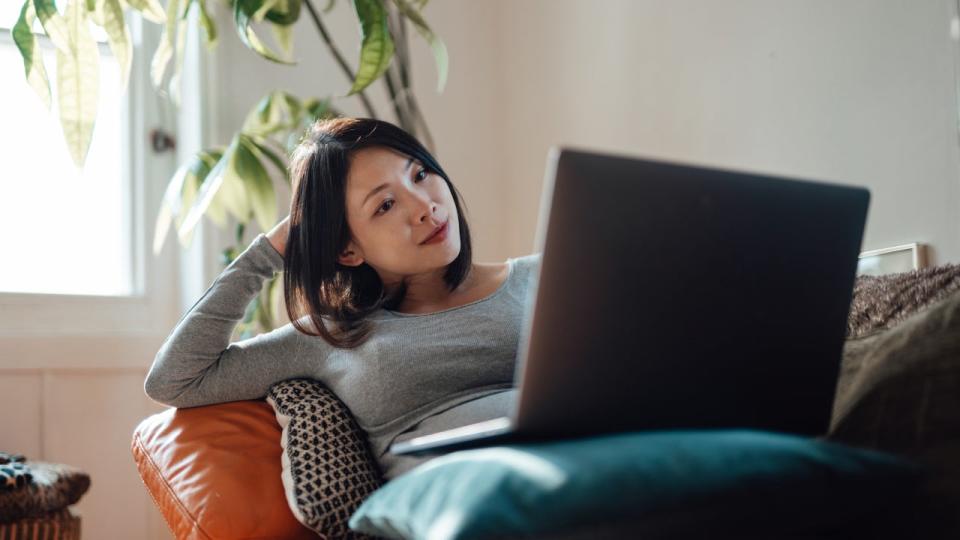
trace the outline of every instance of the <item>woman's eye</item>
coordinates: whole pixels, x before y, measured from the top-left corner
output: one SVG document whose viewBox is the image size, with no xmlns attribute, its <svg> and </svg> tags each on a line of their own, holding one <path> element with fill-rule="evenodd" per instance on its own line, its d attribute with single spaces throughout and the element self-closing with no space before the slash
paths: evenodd
<svg viewBox="0 0 960 540">
<path fill-rule="evenodd" d="M 388 199 L 377 210 L 376 214 L 381 214 L 387 212 L 392 206 L 393 200 Z M 421 169 L 417 172 L 416 179 L 417 181 L 421 181 L 426 179 L 428 174 L 426 169 Z"/>
</svg>

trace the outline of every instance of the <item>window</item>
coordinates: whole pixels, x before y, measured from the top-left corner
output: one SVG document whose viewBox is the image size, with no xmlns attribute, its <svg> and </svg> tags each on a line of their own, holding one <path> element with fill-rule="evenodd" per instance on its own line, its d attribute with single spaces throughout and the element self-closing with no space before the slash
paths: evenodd
<svg viewBox="0 0 960 540">
<path fill-rule="evenodd" d="M 37 33 L 51 87 L 53 109 L 48 111 L 24 79 L 22 59 L 10 32 L 20 13 L 20 2 L 7 2 L 0 9 L 0 72 L 11 79 L 5 86 L 0 106 L 0 116 L 5 122 L 0 134 L 4 170 L 0 198 L 0 230 L 8 231 L 3 247 L 15 260 L 0 266 L 0 292 L 44 293 L 123 296 L 135 293 L 131 247 L 130 176 L 124 163 L 128 148 L 123 139 L 124 126 L 128 123 L 126 98 L 119 84 L 119 67 L 100 28 L 92 25 L 100 50 L 99 108 L 93 137 L 84 169 L 78 171 L 69 155 L 58 119 L 56 76 L 57 65 L 54 47 L 44 34 Z"/>
<path fill-rule="evenodd" d="M 97 26 L 91 25 L 94 37 L 101 41 L 100 106 L 85 170 L 77 174 L 66 150 L 59 120 L 47 111 L 24 79 L 22 61 L 9 29 L 15 24 L 22 2 L 0 2 L 0 71 L 6 78 L 2 88 L 0 143 L 4 160 L 0 183 L 0 232 L 0 370 L 67 367 L 141 369 L 150 363 L 158 347 L 178 319 L 181 303 L 177 283 L 180 265 L 194 263 L 188 257 L 180 261 L 181 247 L 169 239 L 159 257 L 150 250 L 156 215 L 166 184 L 176 167 L 195 148 L 179 143 L 177 151 L 156 153 L 149 148 L 149 131 L 157 128 L 189 138 L 194 132 L 177 133 L 178 111 L 152 88 L 149 75 L 150 61 L 161 33 L 161 26 L 141 19 L 134 11 L 126 12 L 134 51 L 128 88 L 121 93 L 117 63 Z M 42 33 L 38 44 L 49 59 L 45 64 L 56 107 L 54 48 Z M 183 72 L 183 80 L 198 81 L 199 66 Z M 196 66 L 197 47 L 187 47 L 187 65 Z"/>
</svg>

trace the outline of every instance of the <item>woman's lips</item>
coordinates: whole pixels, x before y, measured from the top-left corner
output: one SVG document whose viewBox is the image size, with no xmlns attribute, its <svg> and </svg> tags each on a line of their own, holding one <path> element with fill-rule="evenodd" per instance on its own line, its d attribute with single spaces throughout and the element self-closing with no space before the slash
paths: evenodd
<svg viewBox="0 0 960 540">
<path fill-rule="evenodd" d="M 449 220 L 444 223 L 438 231 L 421 244 L 424 245 L 436 243 L 442 241 L 446 238 L 448 229 Z"/>
</svg>

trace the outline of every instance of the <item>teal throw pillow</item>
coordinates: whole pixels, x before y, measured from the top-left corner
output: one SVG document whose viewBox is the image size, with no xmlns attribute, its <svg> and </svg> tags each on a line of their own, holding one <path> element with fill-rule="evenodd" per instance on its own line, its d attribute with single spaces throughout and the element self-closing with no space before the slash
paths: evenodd
<svg viewBox="0 0 960 540">
<path fill-rule="evenodd" d="M 804 437 L 751 430 L 682 430 L 618 434 L 546 443 L 508 445 L 453 452 L 431 460 L 385 484 L 366 499 L 348 521 L 352 530 L 383 537 L 433 540 L 523 537 L 557 531 L 584 530 L 613 523 L 629 523 L 629 531 L 654 533 L 738 530 L 775 526 L 780 530 L 824 530 L 863 515 L 877 514 L 885 504 L 891 507 L 908 495 L 923 471 L 917 465 L 889 454 Z"/>
</svg>

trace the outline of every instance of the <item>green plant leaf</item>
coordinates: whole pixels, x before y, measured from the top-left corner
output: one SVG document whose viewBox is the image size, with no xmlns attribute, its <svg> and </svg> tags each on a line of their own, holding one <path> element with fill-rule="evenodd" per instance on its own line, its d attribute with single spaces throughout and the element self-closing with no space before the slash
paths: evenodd
<svg viewBox="0 0 960 540">
<path fill-rule="evenodd" d="M 200 12 L 200 21 L 205 31 L 206 37 L 207 47 L 212 50 L 215 46 L 217 42 L 217 32 L 214 20 L 210 15 L 206 7 L 206 0 L 195 0 L 199 6 Z"/>
<path fill-rule="evenodd" d="M 252 210 L 248 192 L 244 184 L 244 178 L 236 174 L 236 154 L 240 147 L 240 134 L 236 134 L 221 160 L 225 160 L 224 167 L 221 172 L 222 178 L 222 185 L 217 193 L 216 202 L 221 206 L 240 223 L 245 223 L 250 219 Z"/>
<path fill-rule="evenodd" d="M 437 91 L 442 92 L 447 81 L 449 59 L 446 47 L 442 40 L 434 34 L 418 10 L 406 0 L 393 0 L 403 15 L 413 23 L 416 29 L 428 43 L 433 52 L 438 71 L 438 86 Z"/>
<path fill-rule="evenodd" d="M 260 158 L 265 158 L 271 162 L 282 174 L 287 183 L 289 184 L 288 169 L 283 159 L 267 145 L 266 141 L 252 136 L 248 139 L 254 146 Z"/>
<path fill-rule="evenodd" d="M 223 149 L 215 149 L 211 150 L 203 151 L 197 155 L 201 163 L 191 171 L 197 176 L 197 191 L 209 177 L 210 173 L 223 155 Z M 215 198 L 209 205 L 204 214 L 219 227 L 222 229 L 226 227 L 227 213 L 226 208 Z M 180 228 L 181 222 L 177 222 L 177 227 Z M 184 212 L 182 217 L 186 217 Z"/>
<path fill-rule="evenodd" d="M 107 33 L 109 45 L 120 67 L 121 87 L 125 90 L 128 84 L 132 58 L 132 42 L 124 17 L 123 9 L 118 0 L 96 0 L 96 10 L 102 21 L 101 25 Z"/>
<path fill-rule="evenodd" d="M 243 134 L 239 134 L 240 143 L 237 148 L 230 166 L 228 170 L 241 179 L 246 189 L 255 217 L 263 231 L 269 231 L 277 222 L 276 196 L 272 181 L 256 154 L 256 146 L 249 137 Z"/>
<path fill-rule="evenodd" d="M 257 104 L 248 114 L 241 128 L 241 131 L 261 135 L 268 135 L 277 129 L 280 117 L 280 104 L 277 98 L 281 91 L 273 91 L 262 98 Z"/>
<path fill-rule="evenodd" d="M 143 17 L 155 23 L 162 24 L 167 21 L 167 16 L 164 11 L 163 7 L 158 0 L 125 0 L 127 4 L 141 13 Z M 169 2 L 175 3 L 178 0 L 169 0 Z"/>
<path fill-rule="evenodd" d="M 272 9 L 280 0 L 254 0 L 258 5 L 250 18 L 255 22 L 261 22 L 264 18 L 267 12 Z M 251 0 L 251 9 L 255 3 Z"/>
<path fill-rule="evenodd" d="M 168 230 L 172 222 L 175 230 L 180 230 L 203 184 L 221 156 L 223 152 L 215 149 L 199 152 L 177 170 L 166 188 L 155 228 L 153 248 L 155 255 L 160 252 Z M 212 204 L 203 213 L 222 229 L 226 223 L 226 213 L 220 208 Z M 192 241 L 193 229 L 185 236 L 179 236 L 180 245 L 188 249 Z"/>
<path fill-rule="evenodd" d="M 300 124 L 300 119 L 302 115 L 302 107 L 297 98 L 283 91 L 273 91 L 262 98 L 252 110 L 248 113 L 240 131 L 254 136 L 265 137 L 287 130 L 296 129 Z"/>
<path fill-rule="evenodd" d="M 99 51 L 96 43 L 89 31 L 87 19 L 82 0 L 70 0 L 67 6 L 65 20 L 67 26 L 70 46 L 67 52 L 57 49 L 57 75 L 59 114 L 67 145 L 73 161 L 78 168 L 83 167 L 92 137 L 94 125 L 97 114 L 99 91 Z"/>
<path fill-rule="evenodd" d="M 97 25 L 102 27 L 106 24 L 103 18 L 103 13 L 98 9 L 97 5 L 100 0 L 86 0 L 86 8 L 91 21 L 92 21 Z"/>
<path fill-rule="evenodd" d="M 61 51 L 66 52 L 70 51 L 70 36 L 66 21 L 59 13 L 55 4 L 55 0 L 33 0 L 33 4 L 35 8 L 37 16 L 44 30 L 56 48 Z"/>
<path fill-rule="evenodd" d="M 359 66 L 354 84 L 346 96 L 350 96 L 362 91 L 384 73 L 389 65 L 394 53 L 394 45 L 389 33 L 387 23 L 387 12 L 381 0 L 354 0 L 354 7 L 361 25 L 362 42 Z"/>
<path fill-rule="evenodd" d="M 322 118 L 330 118 L 342 116 L 342 113 L 331 105 L 331 100 L 329 98 L 321 100 L 311 99 L 304 106 L 308 116 L 306 119 L 307 126 Z"/>
<path fill-rule="evenodd" d="M 285 311 L 285 304 L 283 292 L 283 282 L 282 273 L 278 273 L 274 277 L 270 287 L 269 298 L 269 302 L 271 309 L 271 318 L 274 326 L 279 325 L 281 318 L 281 313 Z"/>
<path fill-rule="evenodd" d="M 302 0 L 276 0 L 274 8 L 266 12 L 266 19 L 272 22 L 276 25 L 285 26 L 291 26 L 299 19 L 301 8 Z"/>
<path fill-rule="evenodd" d="M 263 332 L 266 332 L 273 329 L 274 313 L 274 307 L 272 304 L 272 290 L 277 280 L 276 275 L 265 283 L 259 294 L 259 303 L 258 308 L 255 313 L 256 320 Z"/>
<path fill-rule="evenodd" d="M 311 98 L 302 103 L 303 114 L 298 116 L 298 125 L 291 129 L 285 143 L 285 149 L 289 155 L 303 139 L 307 134 L 312 125 L 319 119 L 325 119 L 343 116 L 342 112 L 331 106 L 331 99 L 327 98 L 320 100 L 315 98 Z"/>
<path fill-rule="evenodd" d="M 183 206 L 184 210 L 192 206 L 201 188 L 206 181 L 211 178 L 211 173 L 224 153 L 224 149 L 213 149 L 199 152 L 196 156 L 197 158 L 187 175 L 187 181 L 184 187 L 184 201 Z M 227 217 L 227 210 L 215 196 L 203 214 L 220 228 L 225 230 Z M 187 211 L 183 211 L 177 216 L 175 223 L 178 229 L 186 218 Z M 195 183 L 196 189 L 191 192 L 191 178 L 196 178 Z"/>
<path fill-rule="evenodd" d="M 182 0 L 169 0 L 167 7 L 166 22 L 158 45 L 152 58 L 151 65 L 151 79 L 155 88 L 160 88 L 167 65 L 172 57 L 174 48 L 173 34 L 176 32 L 177 24 L 177 19 L 176 15 L 178 11 L 179 5 Z"/>
<path fill-rule="evenodd" d="M 282 59 L 263 44 L 250 26 L 253 15 L 262 4 L 262 0 L 236 0 L 234 7 L 234 12 L 235 24 L 239 37 L 245 46 L 267 59 L 281 64 L 290 65 L 296 64 L 296 61 L 289 61 Z"/>
<path fill-rule="evenodd" d="M 289 57 L 292 57 L 293 53 L 293 29 L 292 25 L 272 24 L 271 29 L 276 40 L 284 54 Z"/>
<path fill-rule="evenodd" d="M 12 31 L 13 38 L 23 59 L 26 80 L 40 98 L 46 109 L 50 110 L 51 102 L 51 92 L 49 80 L 43 62 L 43 57 L 36 38 L 31 29 L 33 25 L 36 15 L 32 0 L 26 0 L 22 7 L 20 15 Z"/>
<path fill-rule="evenodd" d="M 291 127 L 295 126 L 299 121 L 302 114 L 303 107 L 299 99 L 289 93 L 283 92 L 282 97 L 289 112 L 290 122 Z"/>
<path fill-rule="evenodd" d="M 235 136 L 231 143 L 221 155 L 201 185 L 196 197 L 177 231 L 182 242 L 189 237 L 196 225 L 209 208 L 215 203 L 242 222 L 248 219 L 250 212 L 249 204 L 246 193 L 241 181 L 233 175 L 228 174 L 229 166 L 239 142 L 239 136 Z"/>
<path fill-rule="evenodd" d="M 252 327 L 255 322 L 255 317 L 260 307 L 260 296 L 256 295 L 246 309 L 242 321 L 245 324 L 246 328 L 243 335 L 245 339 L 253 334 L 247 333 L 253 331 Z"/>
</svg>

